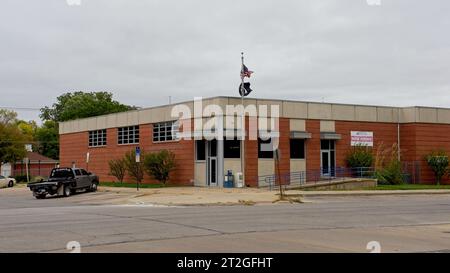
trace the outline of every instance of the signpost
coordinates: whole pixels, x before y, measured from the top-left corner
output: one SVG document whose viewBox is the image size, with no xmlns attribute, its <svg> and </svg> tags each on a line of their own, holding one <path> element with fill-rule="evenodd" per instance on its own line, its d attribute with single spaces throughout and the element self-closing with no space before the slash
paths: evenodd
<svg viewBox="0 0 450 273">
<path fill-rule="evenodd" d="M 30 162 L 29 158 L 25 157 L 27 158 L 24 158 L 26 169 L 27 182 L 29 183 L 30 182 L 29 175 L 29 160 Z"/>
<path fill-rule="evenodd" d="M 89 171 L 89 166 L 90 154 L 91 153 L 87 152 L 86 157 L 86 168 L 87 166 L 86 170 Z"/>
<path fill-rule="evenodd" d="M 278 147 L 275 151 L 274 149 L 274 155 L 276 170 L 276 180 L 278 180 L 279 186 L 280 196 L 280 200 L 283 200 L 284 198 L 283 188 L 282 185 L 280 169 L 280 163 L 281 153 Z"/>
<path fill-rule="evenodd" d="M 136 163 L 140 163 L 141 150 L 139 146 L 135 148 L 135 161 Z M 136 188 L 138 192 L 139 190 L 139 183 L 136 179 Z"/>
</svg>

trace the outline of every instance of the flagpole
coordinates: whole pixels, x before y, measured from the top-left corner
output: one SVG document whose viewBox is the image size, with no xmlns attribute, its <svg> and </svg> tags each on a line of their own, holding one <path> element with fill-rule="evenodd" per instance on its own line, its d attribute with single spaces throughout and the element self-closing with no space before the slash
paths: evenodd
<svg viewBox="0 0 450 273">
<path fill-rule="evenodd" d="M 244 83 L 244 77 L 241 76 L 241 103 L 242 107 L 241 122 L 241 169 L 243 185 L 245 186 L 245 139 L 246 135 L 245 124 L 245 117 L 244 96 L 244 90 L 245 92 Z M 241 63 L 242 61 L 241 71 L 243 71 L 244 65 L 244 54 L 245 53 L 241 52 Z"/>
</svg>

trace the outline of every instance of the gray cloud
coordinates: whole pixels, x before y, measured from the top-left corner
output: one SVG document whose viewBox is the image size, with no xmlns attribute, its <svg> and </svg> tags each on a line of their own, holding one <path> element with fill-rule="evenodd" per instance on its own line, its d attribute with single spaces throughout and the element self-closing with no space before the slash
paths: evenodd
<svg viewBox="0 0 450 273">
<path fill-rule="evenodd" d="M 293 1 L 277 1 L 257 0 L 235 1 L 197 0 L 188 1 L 162 0 L 158 1 L 142 0 L 82 0 L 82 6 L 68 6 L 65 0 L 28 1 L 24 0 L 3 0 L 0 12 L 0 106 L 12 106 L 38 108 L 52 103 L 57 95 L 69 91 L 112 91 L 120 102 L 141 106 L 148 106 L 166 103 L 169 95 L 176 101 L 191 99 L 195 96 L 237 95 L 239 81 L 240 51 L 246 52 L 246 63 L 255 73 L 251 81 L 257 97 L 405 106 L 409 105 L 450 106 L 449 88 L 450 62 L 449 13 L 450 3 L 446 1 L 381 0 L 381 6 L 368 6 L 365 0 Z M 20 116 L 26 119 L 37 118 L 37 111 L 20 111 Z"/>
</svg>

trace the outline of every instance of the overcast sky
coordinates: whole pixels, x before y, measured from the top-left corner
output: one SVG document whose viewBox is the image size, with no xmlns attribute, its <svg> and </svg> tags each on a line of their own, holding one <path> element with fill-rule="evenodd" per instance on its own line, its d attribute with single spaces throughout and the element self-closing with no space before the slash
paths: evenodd
<svg viewBox="0 0 450 273">
<path fill-rule="evenodd" d="M 381 5 L 367 5 L 378 0 L 296 0 L 290 1 L 238 0 L 81 0 L 81 6 L 71 6 L 66 3 L 75 0 L 1 0 L 0 12 L 0 106 L 36 108 L 52 104 L 58 95 L 71 91 L 111 91 L 119 102 L 144 107 L 167 103 L 170 95 L 173 102 L 191 99 L 195 96 L 238 96 L 240 52 L 245 51 L 246 65 L 255 72 L 250 80 L 254 91 L 251 97 L 401 106 L 420 105 L 450 107 L 450 0 L 380 0 Z M 20 111 L 20 118 L 37 120 L 38 110 Z"/>
</svg>

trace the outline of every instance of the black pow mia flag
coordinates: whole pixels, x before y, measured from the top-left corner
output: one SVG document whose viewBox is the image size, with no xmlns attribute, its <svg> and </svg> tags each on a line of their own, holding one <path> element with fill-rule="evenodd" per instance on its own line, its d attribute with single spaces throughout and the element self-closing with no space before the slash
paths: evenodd
<svg viewBox="0 0 450 273">
<path fill-rule="evenodd" d="M 239 86 L 239 94 L 244 97 L 249 95 L 252 90 L 250 87 L 250 83 L 248 82 L 243 83 L 244 86 L 242 88 L 242 82 Z"/>
</svg>

